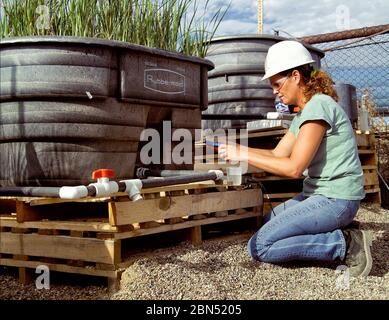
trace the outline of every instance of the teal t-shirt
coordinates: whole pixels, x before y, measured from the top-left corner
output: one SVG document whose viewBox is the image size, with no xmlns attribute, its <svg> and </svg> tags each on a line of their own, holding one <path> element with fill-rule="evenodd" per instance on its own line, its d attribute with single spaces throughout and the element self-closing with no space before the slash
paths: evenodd
<svg viewBox="0 0 389 320">
<path fill-rule="evenodd" d="M 305 121 L 314 120 L 324 120 L 329 126 L 325 134 L 317 152 L 308 167 L 303 174 L 305 177 L 303 187 L 303 194 L 307 196 L 315 194 L 323 195 L 327 197 L 351 200 L 356 200 L 363 199 L 365 195 L 364 188 L 364 180 L 363 173 L 358 153 L 356 141 L 353 129 L 349 120 L 345 112 L 330 96 L 322 94 L 315 94 L 305 106 L 302 111 L 296 115 L 291 124 L 290 131 L 297 137 L 301 126 Z"/>
</svg>

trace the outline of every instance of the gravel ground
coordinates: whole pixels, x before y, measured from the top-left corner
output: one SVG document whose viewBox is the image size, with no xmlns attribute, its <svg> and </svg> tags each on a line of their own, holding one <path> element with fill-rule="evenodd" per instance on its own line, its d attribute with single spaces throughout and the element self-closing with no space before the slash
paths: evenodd
<svg viewBox="0 0 389 320">
<path fill-rule="evenodd" d="M 275 265 L 251 261 L 246 252 L 246 243 L 251 234 L 245 234 L 229 239 L 217 239 L 205 241 L 202 246 L 194 246 L 186 242 L 172 248 L 158 250 L 155 255 L 139 259 L 123 273 L 120 291 L 113 295 L 109 295 L 102 281 L 85 279 L 83 283 L 78 280 L 71 282 L 67 276 L 58 277 L 49 290 L 37 290 L 33 284 L 24 287 L 18 284 L 14 269 L 0 268 L 0 299 L 110 299 L 117 300 L 140 299 L 163 299 L 167 300 L 194 299 L 243 299 L 370 299 L 389 300 L 389 211 L 364 204 L 357 216 L 361 229 L 373 230 L 375 238 L 372 249 L 373 267 L 370 275 L 364 279 L 350 279 L 348 289 L 336 271 L 337 263 L 313 263 L 304 262 Z"/>
</svg>

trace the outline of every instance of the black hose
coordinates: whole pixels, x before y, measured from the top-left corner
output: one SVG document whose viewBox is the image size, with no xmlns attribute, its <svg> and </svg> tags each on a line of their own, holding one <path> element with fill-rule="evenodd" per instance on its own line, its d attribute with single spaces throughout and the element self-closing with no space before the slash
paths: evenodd
<svg viewBox="0 0 389 320">
<path fill-rule="evenodd" d="M 183 176 L 176 176 L 153 178 L 145 179 L 141 179 L 142 185 L 142 189 L 180 184 L 210 180 L 216 180 L 218 175 L 214 172 L 199 172 L 197 173 L 190 174 Z M 52 197 L 59 198 L 60 187 L 28 187 L 23 186 L 19 187 L 0 187 L 0 196 L 35 197 Z M 96 188 L 92 185 L 86 186 L 88 192 L 88 196 L 92 197 L 96 195 Z M 119 187 L 119 192 L 123 192 L 126 188 L 126 184 L 123 182 L 117 182 Z"/>
<path fill-rule="evenodd" d="M 202 120 L 251 120 L 255 120 L 266 119 L 267 115 L 265 114 L 202 114 Z"/>
<path fill-rule="evenodd" d="M 28 197 L 50 197 L 59 198 L 60 187 L 18 187 L 0 187 L 0 196 L 7 196 Z M 96 190 L 94 186 L 86 186 L 88 192 L 88 196 L 96 196 Z"/>
<path fill-rule="evenodd" d="M 142 189 L 172 185 L 203 181 L 210 180 L 216 180 L 218 175 L 214 172 L 205 172 L 201 173 L 192 174 L 184 176 L 178 176 L 170 177 L 145 179 L 141 180 L 142 182 Z"/>
<path fill-rule="evenodd" d="M 1 188 L 0 189 L 0 196 L 5 196 L 36 197 L 59 197 L 59 187 L 3 187 Z"/>
<path fill-rule="evenodd" d="M 136 171 L 136 176 L 140 179 L 144 179 L 150 177 L 169 177 L 184 176 L 201 173 L 205 172 L 201 172 L 192 170 L 168 170 L 152 169 L 140 167 Z"/>
</svg>

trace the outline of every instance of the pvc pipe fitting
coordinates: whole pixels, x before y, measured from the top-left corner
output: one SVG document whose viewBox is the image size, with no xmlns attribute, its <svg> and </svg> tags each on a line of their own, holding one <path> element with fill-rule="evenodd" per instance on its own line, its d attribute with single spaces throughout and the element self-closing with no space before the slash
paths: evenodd
<svg viewBox="0 0 389 320">
<path fill-rule="evenodd" d="M 64 186 L 59 189 L 59 197 L 62 199 L 78 199 L 89 196 L 88 195 L 88 190 L 86 186 L 81 186 Z"/>
<path fill-rule="evenodd" d="M 128 180 L 125 180 L 119 181 L 125 184 L 126 186 L 125 192 L 127 192 L 129 196 L 132 201 L 137 201 L 143 199 L 140 193 L 140 192 L 143 186 L 142 183 L 143 182 L 139 179 L 132 179 Z"/>
<path fill-rule="evenodd" d="M 109 196 L 114 193 L 116 193 L 119 191 L 119 187 L 116 181 L 109 181 L 109 178 L 103 178 L 98 178 L 98 182 L 89 184 L 89 186 L 94 186 L 96 190 L 96 197 L 100 197 Z"/>
</svg>

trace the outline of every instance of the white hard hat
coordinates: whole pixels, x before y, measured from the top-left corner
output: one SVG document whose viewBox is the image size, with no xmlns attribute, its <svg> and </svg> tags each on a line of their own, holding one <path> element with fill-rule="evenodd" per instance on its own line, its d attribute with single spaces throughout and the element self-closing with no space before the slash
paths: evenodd
<svg viewBox="0 0 389 320">
<path fill-rule="evenodd" d="M 268 51 L 265 62 L 265 74 L 262 80 L 268 79 L 270 77 L 284 71 L 303 65 L 315 62 L 312 57 L 310 53 L 300 42 L 296 41 L 289 40 L 285 40 L 277 43 L 271 46 Z"/>
</svg>

